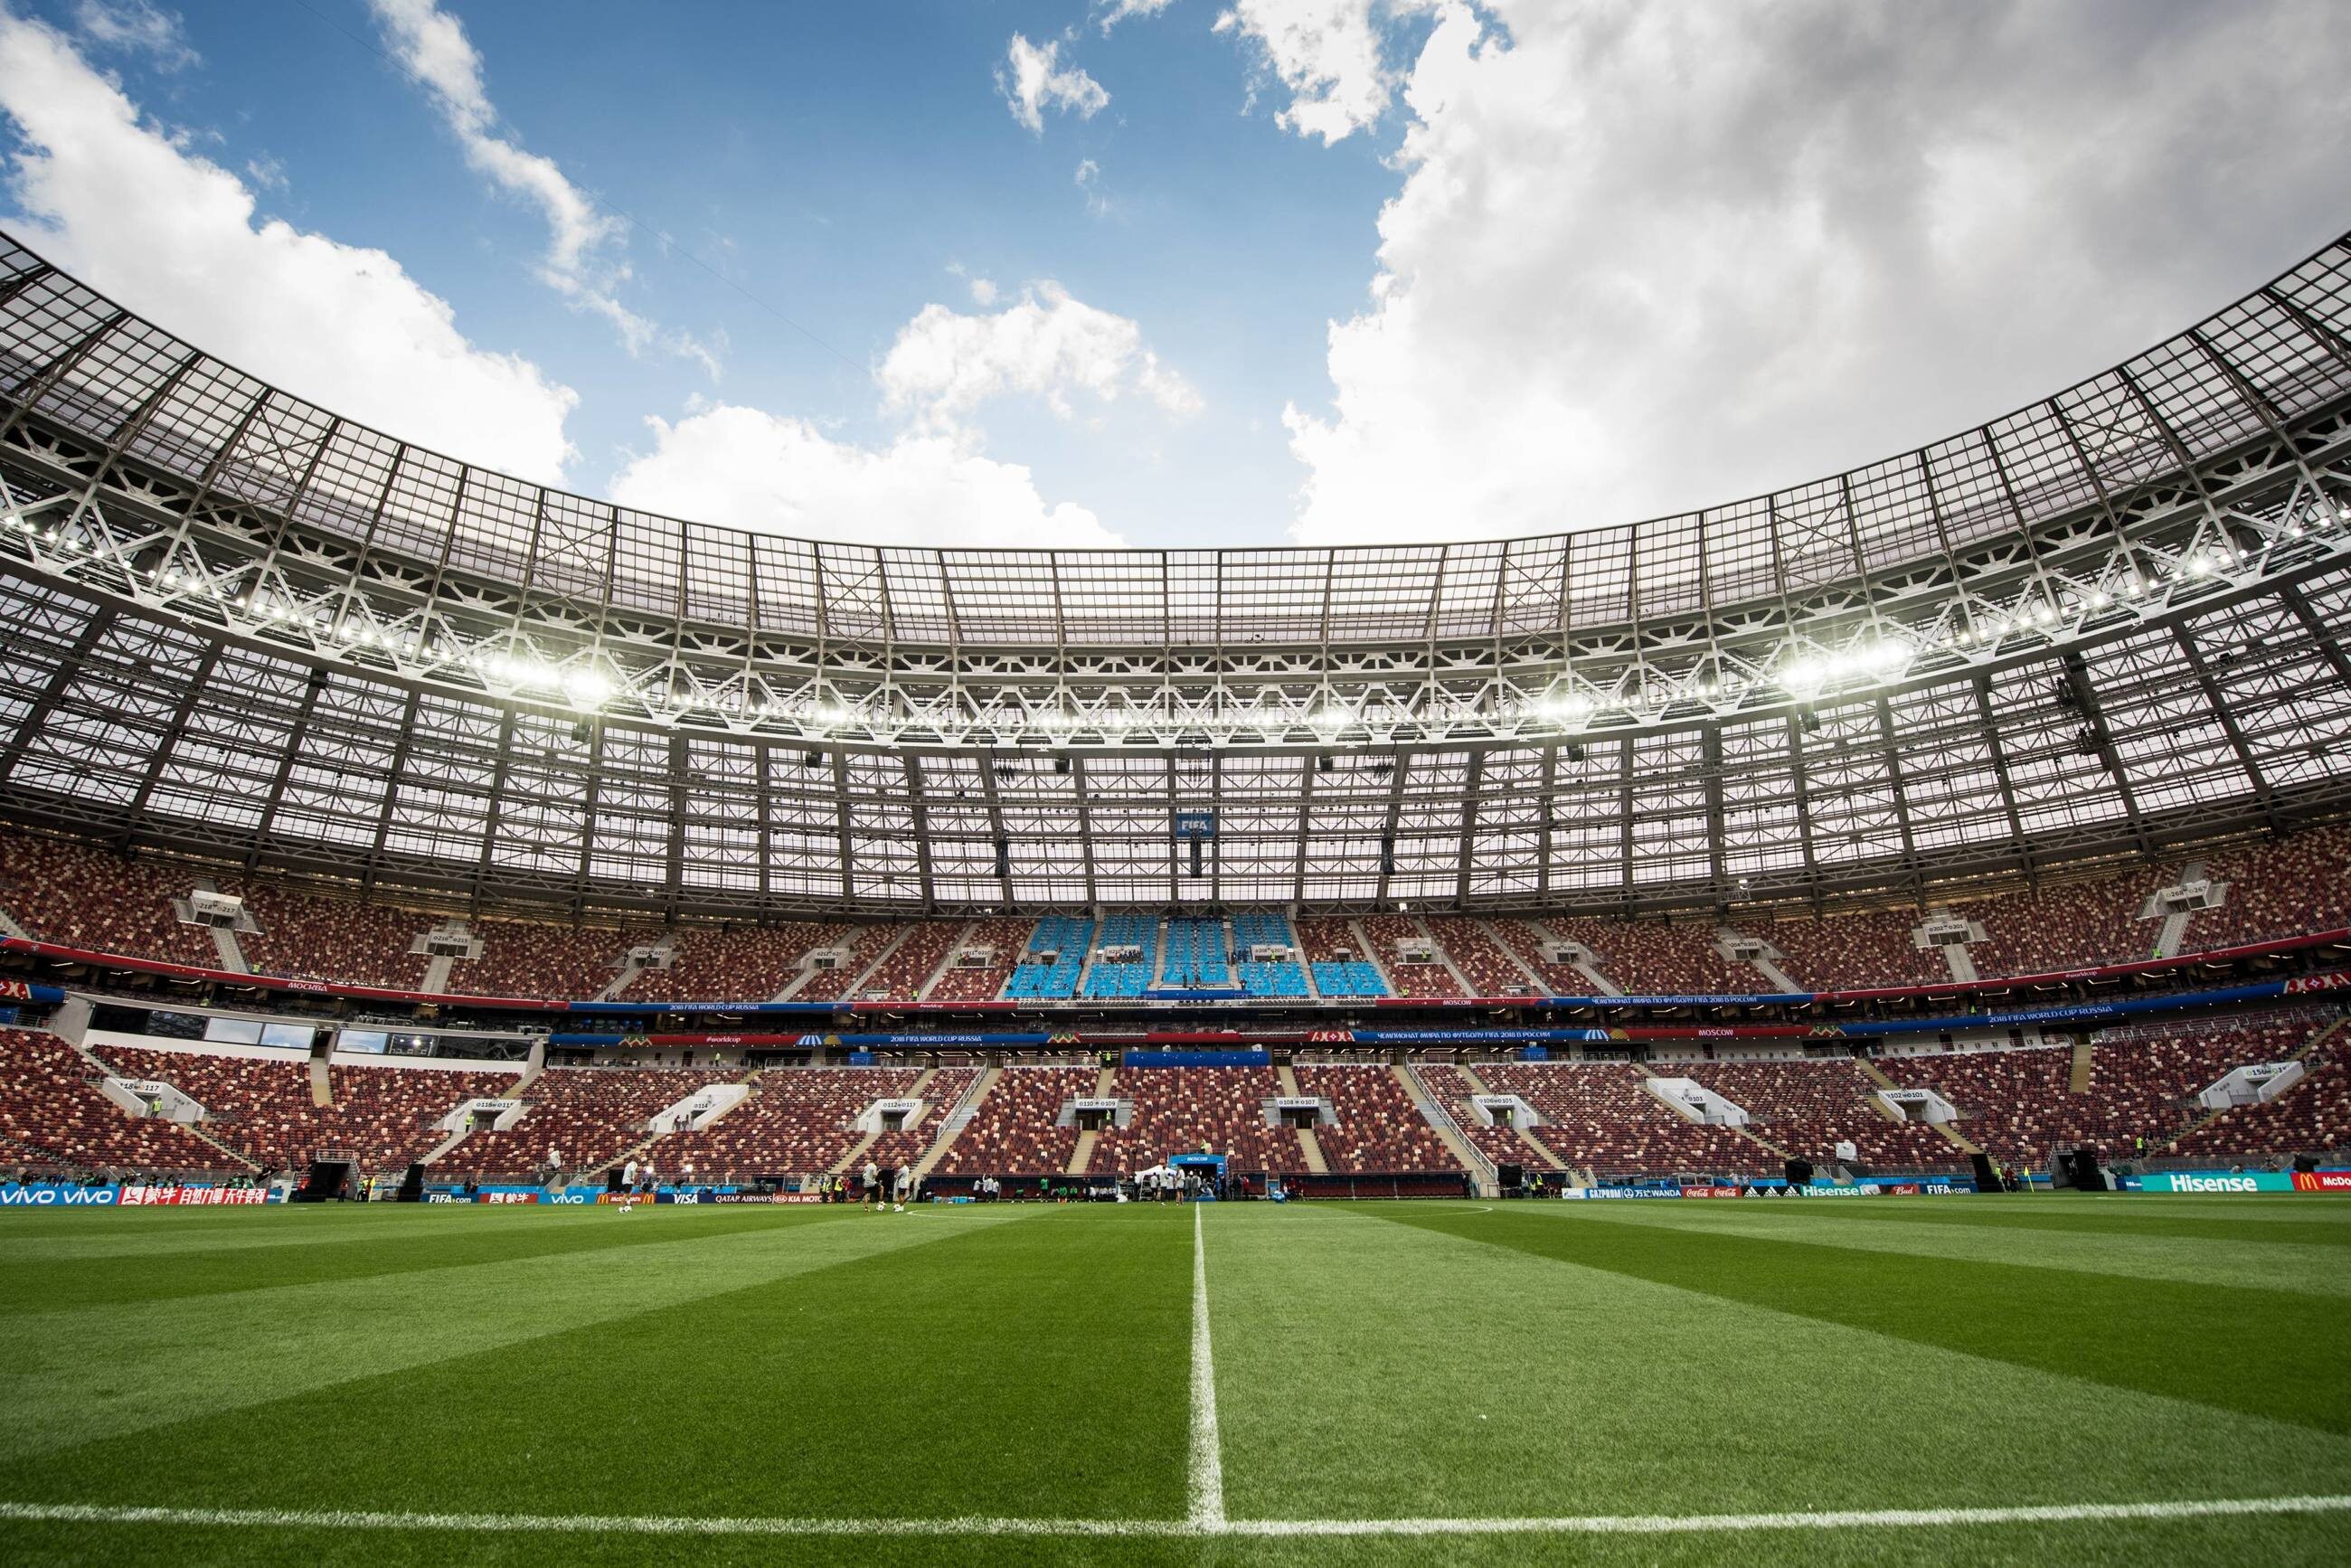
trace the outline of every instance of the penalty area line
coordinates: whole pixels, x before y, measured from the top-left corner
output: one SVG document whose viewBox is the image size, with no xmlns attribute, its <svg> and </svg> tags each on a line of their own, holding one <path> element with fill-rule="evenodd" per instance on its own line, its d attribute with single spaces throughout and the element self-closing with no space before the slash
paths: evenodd
<svg viewBox="0 0 2351 1568">
<path fill-rule="evenodd" d="M 1554 1518 L 1343 1520 L 1117 1520 L 965 1517 L 899 1519 L 547 1515 L 150 1507 L 0 1502 L 0 1522 L 480 1533 L 561 1533 L 665 1536 L 934 1537 L 977 1536 L 1197 1538 L 1405 1537 L 1540 1534 L 1670 1534 L 1944 1528 L 2095 1521 L 2159 1521 L 2206 1518 L 2332 1513 L 2351 1511 L 2351 1495 L 2310 1495 L 2157 1502 L 1698 1515 L 1566 1516 Z"/>
<path fill-rule="evenodd" d="M 1190 1396 L 1190 1437 L 1188 1474 L 1189 1523 L 1205 1531 L 1219 1530 L 1226 1522 L 1205 1255 L 1203 1219 L 1205 1205 L 1195 1203 L 1193 1312 Z"/>
</svg>

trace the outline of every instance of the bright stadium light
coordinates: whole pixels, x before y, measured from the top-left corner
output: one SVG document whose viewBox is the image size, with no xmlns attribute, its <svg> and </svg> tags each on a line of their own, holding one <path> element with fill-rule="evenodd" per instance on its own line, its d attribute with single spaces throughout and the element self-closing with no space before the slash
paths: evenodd
<svg viewBox="0 0 2351 1568">
<path fill-rule="evenodd" d="M 575 706 L 584 710 L 591 710 L 601 706 L 612 694 L 612 685 L 609 678 L 594 668 L 580 668 L 566 673 L 562 680 L 563 691 Z"/>
</svg>

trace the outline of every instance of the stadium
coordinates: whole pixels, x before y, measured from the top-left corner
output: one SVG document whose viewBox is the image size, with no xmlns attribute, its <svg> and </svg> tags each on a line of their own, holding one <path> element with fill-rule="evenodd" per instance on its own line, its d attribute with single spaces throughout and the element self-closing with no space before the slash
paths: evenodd
<svg viewBox="0 0 2351 1568">
<path fill-rule="evenodd" d="M 1634 525 L 1468 543 L 1180 549 L 931 549 L 800 539 L 645 513 L 471 465 L 269 384 L 0 236 L 0 1286 L 15 1333 L 0 1536 L 12 1561 L 2339 1561 L 2351 1554 L 2351 235 L 2111 371 L 1929 445 L 1793 487 Z"/>
</svg>

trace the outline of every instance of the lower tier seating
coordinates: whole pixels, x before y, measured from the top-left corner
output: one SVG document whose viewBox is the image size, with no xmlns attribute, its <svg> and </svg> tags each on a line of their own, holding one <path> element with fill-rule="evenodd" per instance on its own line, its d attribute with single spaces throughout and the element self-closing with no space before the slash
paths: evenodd
<svg viewBox="0 0 2351 1568">
<path fill-rule="evenodd" d="M 1092 1095 L 1099 1074 L 1094 1068 L 1008 1067 L 979 1104 L 974 1118 L 941 1161 L 940 1172 L 950 1175 L 1057 1176 L 1065 1173 L 1079 1137 L 1075 1128 L 1055 1125 L 1061 1107 L 1071 1099 Z"/>
<path fill-rule="evenodd" d="M 755 1079 L 753 1096 L 705 1128 L 664 1136 L 648 1152 L 663 1174 L 674 1176 L 690 1160 L 701 1180 L 747 1180 L 765 1176 L 803 1176 L 822 1173 L 844 1157 L 862 1138 L 852 1121 L 876 1100 L 908 1096 L 920 1073 L 904 1068 L 772 1069 Z"/>
<path fill-rule="evenodd" d="M 1332 1172 L 1376 1173 L 1432 1171 L 1458 1172 L 1463 1168 L 1426 1119 L 1394 1070 L 1384 1066 L 1301 1065 L 1292 1071 L 1302 1093 L 1329 1099 L 1337 1118 L 1336 1124 L 1316 1127 L 1316 1138 Z"/>
<path fill-rule="evenodd" d="M 647 1138 L 646 1123 L 663 1110 L 708 1086 L 741 1076 L 728 1070 L 691 1071 L 613 1067 L 547 1069 L 521 1092 L 528 1108 L 521 1119 L 507 1130 L 473 1132 L 433 1166 L 436 1175 L 518 1177 L 537 1176 L 548 1169 L 550 1151 L 560 1154 L 562 1172 L 572 1176 L 591 1172 Z"/>
<path fill-rule="evenodd" d="M 95 1086 L 96 1069 L 66 1041 L 44 1032 L 0 1028 L 0 1137 L 7 1141 L 6 1163 L 50 1169 L 159 1175 L 246 1172 L 238 1160 L 175 1123 L 154 1117 L 133 1118 Z"/>
</svg>

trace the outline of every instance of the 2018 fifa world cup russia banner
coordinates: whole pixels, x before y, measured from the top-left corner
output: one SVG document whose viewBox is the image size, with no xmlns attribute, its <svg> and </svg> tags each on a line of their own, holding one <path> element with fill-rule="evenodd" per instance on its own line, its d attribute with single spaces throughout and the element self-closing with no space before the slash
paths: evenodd
<svg viewBox="0 0 2351 1568">
<path fill-rule="evenodd" d="M 0 1187 L 0 1207 L 91 1207 L 112 1206 L 118 1202 L 120 1189 L 114 1186 L 54 1183 L 11 1184 Z"/>
<path fill-rule="evenodd" d="M 170 1206 L 260 1205 L 270 1200 L 269 1188 L 175 1186 L 125 1186 L 119 1190 L 120 1206 Z"/>
</svg>

